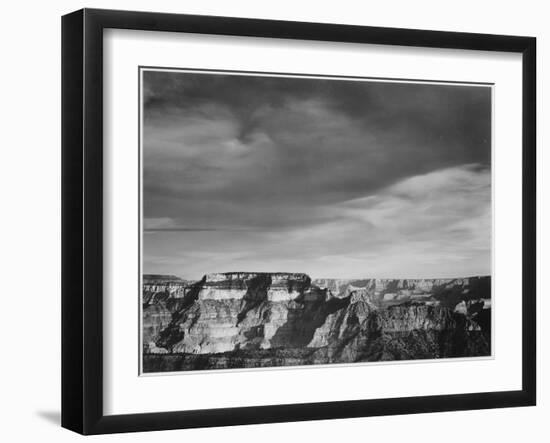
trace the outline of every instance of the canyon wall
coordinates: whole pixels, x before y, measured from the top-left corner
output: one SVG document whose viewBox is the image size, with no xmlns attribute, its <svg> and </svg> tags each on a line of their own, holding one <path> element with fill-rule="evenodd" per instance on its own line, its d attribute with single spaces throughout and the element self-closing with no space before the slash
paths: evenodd
<svg viewBox="0 0 550 443">
<path fill-rule="evenodd" d="M 474 277 L 458 279 L 420 280 L 383 280 L 379 279 L 345 280 L 321 279 L 312 281 L 305 273 L 219 273 L 205 275 L 200 281 L 192 282 L 160 276 L 144 276 L 143 295 L 143 332 L 144 368 L 146 372 L 234 367 L 245 367 L 453 357 L 490 355 L 491 295 L 490 277 Z"/>
</svg>

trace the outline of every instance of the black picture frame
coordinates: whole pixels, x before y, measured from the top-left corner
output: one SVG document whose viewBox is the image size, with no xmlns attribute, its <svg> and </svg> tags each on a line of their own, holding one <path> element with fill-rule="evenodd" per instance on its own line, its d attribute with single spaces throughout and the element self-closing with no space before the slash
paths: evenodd
<svg viewBox="0 0 550 443">
<path fill-rule="evenodd" d="M 62 427 L 84 434 L 96 434 L 341 418 L 526 406 L 536 405 L 536 70 L 536 38 L 525 37 L 325 24 L 158 13 L 83 9 L 64 16 L 62 20 Z M 522 144 L 523 169 L 522 298 L 522 390 L 477 393 L 299 404 L 285 404 L 250 407 L 120 415 L 103 415 L 103 340 L 102 336 L 103 288 L 103 145 L 103 30 L 108 28 L 309 40 L 509 52 L 522 54 L 523 75 Z"/>
</svg>

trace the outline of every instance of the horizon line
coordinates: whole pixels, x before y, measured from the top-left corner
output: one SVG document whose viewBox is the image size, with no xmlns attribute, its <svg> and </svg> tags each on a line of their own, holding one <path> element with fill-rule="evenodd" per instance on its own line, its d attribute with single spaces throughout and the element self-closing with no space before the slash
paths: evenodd
<svg viewBox="0 0 550 443">
<path fill-rule="evenodd" d="M 302 274 L 307 276 L 312 280 L 320 280 L 324 279 L 331 280 L 370 280 L 374 279 L 383 280 L 447 280 L 471 278 L 492 277 L 492 273 L 486 274 L 482 273 L 478 274 L 472 274 L 464 276 L 438 277 L 313 277 L 305 272 L 283 272 L 279 271 L 271 272 L 261 271 L 257 272 L 253 271 L 228 271 L 226 272 L 210 272 L 202 275 L 202 277 L 190 279 L 176 274 L 165 273 L 150 273 L 142 272 L 140 277 L 151 276 L 158 276 L 175 277 L 183 280 L 194 281 L 198 281 L 207 275 L 216 274 Z"/>
</svg>

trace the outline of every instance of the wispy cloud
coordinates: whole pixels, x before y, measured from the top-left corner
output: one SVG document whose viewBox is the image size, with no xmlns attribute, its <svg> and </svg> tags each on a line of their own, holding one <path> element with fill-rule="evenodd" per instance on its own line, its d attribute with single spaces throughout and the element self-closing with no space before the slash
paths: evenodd
<svg viewBox="0 0 550 443">
<path fill-rule="evenodd" d="M 151 253 L 156 253 L 169 246 L 174 271 L 196 278 L 208 272 L 233 270 L 280 271 L 300 270 L 316 277 L 358 278 L 367 276 L 378 277 L 449 277 L 490 273 L 491 217 L 490 171 L 475 165 L 464 165 L 408 178 L 384 189 L 374 195 L 320 208 L 326 215 L 326 221 L 280 230 L 237 231 L 227 235 L 222 232 L 195 232 L 184 235 L 164 234 L 162 240 L 149 245 Z"/>
<path fill-rule="evenodd" d="M 143 223 L 143 233 L 150 233 L 173 232 L 202 232 L 225 231 L 237 231 L 240 229 L 235 229 L 219 227 L 212 227 L 208 228 L 204 227 L 194 227 L 178 225 L 174 219 L 166 217 L 160 218 L 144 218 Z"/>
</svg>

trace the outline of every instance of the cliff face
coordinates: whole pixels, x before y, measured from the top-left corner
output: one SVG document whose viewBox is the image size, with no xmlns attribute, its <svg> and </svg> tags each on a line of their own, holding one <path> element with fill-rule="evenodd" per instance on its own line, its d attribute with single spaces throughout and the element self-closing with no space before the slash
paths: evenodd
<svg viewBox="0 0 550 443">
<path fill-rule="evenodd" d="M 144 371 L 199 369 L 225 367 L 245 367 L 342 362 L 490 355 L 490 277 L 483 277 L 449 280 L 311 280 L 307 275 L 296 273 L 227 273 L 206 275 L 199 282 L 186 282 L 160 278 L 144 278 L 143 317 Z"/>
</svg>

